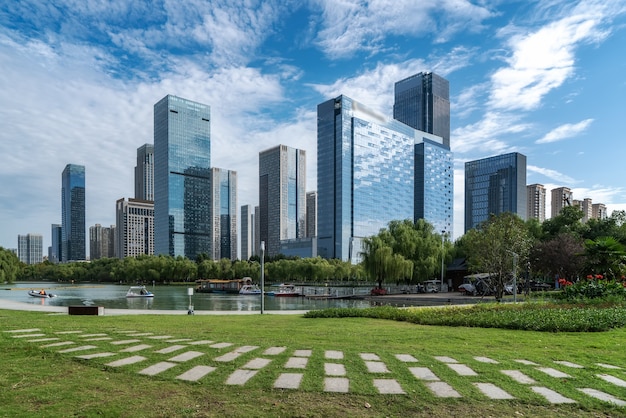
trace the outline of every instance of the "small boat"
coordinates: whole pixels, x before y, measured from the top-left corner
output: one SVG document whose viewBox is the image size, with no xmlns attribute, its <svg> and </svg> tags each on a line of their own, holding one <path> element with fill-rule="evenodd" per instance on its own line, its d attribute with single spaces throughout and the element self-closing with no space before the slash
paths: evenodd
<svg viewBox="0 0 626 418">
<path fill-rule="evenodd" d="M 283 284 L 279 285 L 277 290 L 273 291 L 273 296 L 278 297 L 294 297 L 301 296 L 301 293 L 297 290 L 295 286 L 290 284 Z"/>
<path fill-rule="evenodd" d="M 30 296 L 42 298 L 51 298 L 56 297 L 56 295 L 51 293 L 49 293 L 44 290 L 39 291 L 29 290 L 28 293 Z"/>
<path fill-rule="evenodd" d="M 239 294 L 246 295 L 252 295 L 261 294 L 262 292 L 258 285 L 254 284 L 245 284 L 247 285 L 243 285 L 239 292 Z"/>
<path fill-rule="evenodd" d="M 126 295 L 127 298 L 148 298 L 155 297 L 153 293 L 147 290 L 145 286 L 131 286 L 128 291 Z"/>
</svg>

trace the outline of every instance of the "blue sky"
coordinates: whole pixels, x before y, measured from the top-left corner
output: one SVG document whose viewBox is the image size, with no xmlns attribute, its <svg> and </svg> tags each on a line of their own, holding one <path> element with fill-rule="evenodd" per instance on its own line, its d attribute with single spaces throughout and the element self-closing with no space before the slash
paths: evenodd
<svg viewBox="0 0 626 418">
<path fill-rule="evenodd" d="M 464 162 L 516 150 L 528 156 L 528 184 L 541 183 L 548 189 L 565 186 L 573 189 L 575 199 L 591 198 L 594 203 L 605 203 L 610 211 L 626 208 L 624 149 L 626 115 L 626 0 L 580 1 L 565 0 L 515 1 L 484 0 L 260 1 L 164 1 L 25 0 L 0 4 L 0 247 L 16 248 L 18 234 L 37 233 L 44 235 L 44 249 L 50 245 L 50 225 L 61 221 L 61 173 L 67 163 L 86 165 L 86 226 L 114 224 L 115 200 L 133 196 L 137 147 L 153 141 L 153 104 L 168 93 L 211 105 L 212 119 L 212 165 L 239 172 L 239 205 L 258 203 L 258 152 L 281 143 L 307 151 L 307 190 L 316 190 L 316 105 L 342 93 L 391 117 L 394 82 L 421 71 L 434 71 L 451 81 L 451 146 L 455 156 L 455 238 L 463 232 Z"/>
</svg>

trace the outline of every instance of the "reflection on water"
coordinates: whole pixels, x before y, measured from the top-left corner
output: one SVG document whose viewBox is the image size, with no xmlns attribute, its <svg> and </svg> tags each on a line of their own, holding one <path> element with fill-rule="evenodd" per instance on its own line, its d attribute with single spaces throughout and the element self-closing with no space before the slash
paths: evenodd
<svg viewBox="0 0 626 418">
<path fill-rule="evenodd" d="M 28 290 L 42 288 L 42 283 L 16 283 L 9 285 L 0 285 L 0 300 L 7 300 L 53 306 L 88 305 L 100 306 L 113 309 L 124 309 L 187 310 L 189 306 L 189 297 L 187 287 L 179 286 L 146 286 L 155 294 L 155 298 L 125 298 L 129 286 L 119 285 L 81 284 L 46 283 L 43 287 L 47 290 L 58 295 L 53 299 L 36 298 L 28 295 Z M 204 310 L 229 311 L 261 311 L 261 295 L 194 293 L 191 301 L 196 311 Z M 317 300 L 300 297 L 281 297 L 265 296 L 264 306 L 265 310 L 302 310 L 321 309 L 333 307 L 370 307 L 369 302 L 361 300 Z"/>
</svg>

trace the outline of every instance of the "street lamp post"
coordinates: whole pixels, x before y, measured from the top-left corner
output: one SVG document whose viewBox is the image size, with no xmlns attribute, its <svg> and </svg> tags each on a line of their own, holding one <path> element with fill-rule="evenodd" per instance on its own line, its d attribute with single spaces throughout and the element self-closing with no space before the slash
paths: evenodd
<svg viewBox="0 0 626 418">
<path fill-rule="evenodd" d="M 445 230 L 442 230 L 442 242 L 441 261 L 441 290 L 443 293 L 443 288 L 444 270 L 444 244 L 445 234 Z"/>
<path fill-rule="evenodd" d="M 260 274 L 261 290 L 261 312 L 259 313 L 263 314 L 264 312 L 264 299 L 265 295 L 264 290 L 264 262 L 265 242 L 261 240 L 260 245 L 260 256 L 261 270 Z"/>
</svg>

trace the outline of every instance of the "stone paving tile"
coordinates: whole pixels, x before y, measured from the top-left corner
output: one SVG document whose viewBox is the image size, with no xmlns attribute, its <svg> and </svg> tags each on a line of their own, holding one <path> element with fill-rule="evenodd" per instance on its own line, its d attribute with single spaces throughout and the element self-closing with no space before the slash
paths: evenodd
<svg viewBox="0 0 626 418">
<path fill-rule="evenodd" d="M 228 362 L 232 361 L 241 356 L 241 353 L 240 353 L 233 351 L 234 352 L 225 353 L 224 355 L 217 357 L 213 360 L 223 362 Z"/>
<path fill-rule="evenodd" d="M 152 376 L 156 375 L 177 365 L 176 363 L 164 362 L 159 362 L 142 370 L 138 372 L 139 374 Z"/>
<path fill-rule="evenodd" d="M 261 358 L 256 358 L 251 360 L 241 368 L 246 369 L 261 369 L 267 366 L 271 361 L 272 360 Z"/>
<path fill-rule="evenodd" d="M 82 334 L 77 336 L 80 338 L 85 338 L 96 337 L 100 337 L 107 336 L 107 334 L 105 333 L 97 333 L 93 334 Z"/>
<path fill-rule="evenodd" d="M 308 358 L 304 357 L 290 357 L 284 367 L 287 368 L 291 368 L 302 369 L 306 368 L 308 362 Z"/>
<path fill-rule="evenodd" d="M 214 341 L 210 340 L 201 340 L 197 341 L 193 341 L 188 343 L 190 345 L 205 345 L 214 344 Z M 228 343 L 224 343 L 229 345 L 225 345 L 225 347 L 231 346 L 233 344 Z M 218 348 L 220 347 L 216 347 L 212 346 L 214 348 Z"/>
<path fill-rule="evenodd" d="M 453 370 L 458 374 L 461 376 L 477 376 L 477 373 L 469 367 L 467 365 L 455 363 L 446 363 L 447 366 Z"/>
<path fill-rule="evenodd" d="M 233 351 L 240 353 L 245 353 L 253 351 L 259 348 L 258 346 L 242 346 L 237 348 Z"/>
<path fill-rule="evenodd" d="M 440 381 L 436 381 L 434 382 L 426 382 L 425 384 L 434 395 L 438 397 L 447 398 L 458 398 L 463 397 L 447 383 Z"/>
<path fill-rule="evenodd" d="M 399 361 L 407 363 L 415 362 L 419 362 L 418 361 L 414 356 L 407 354 L 396 354 L 395 356 Z"/>
<path fill-rule="evenodd" d="M 114 341 L 110 342 L 110 344 L 117 345 L 123 345 L 136 343 L 141 341 L 138 339 L 132 339 L 128 340 L 124 340 Z"/>
<path fill-rule="evenodd" d="M 118 354 L 116 353 L 106 352 L 100 352 L 102 353 L 97 353 L 91 354 L 74 356 L 77 358 L 86 359 L 100 358 L 113 356 Z"/>
<path fill-rule="evenodd" d="M 324 355 L 326 359 L 331 359 L 340 360 L 344 358 L 344 354 L 342 351 L 328 350 L 326 350 Z"/>
<path fill-rule="evenodd" d="M 614 365 L 613 365 L 601 363 L 595 363 L 595 365 L 596 365 L 603 368 L 610 369 L 620 370 L 622 368 Z"/>
<path fill-rule="evenodd" d="M 225 383 L 228 385 L 243 385 L 250 379 L 257 374 L 258 370 L 243 370 L 239 369 L 232 373 L 228 378 Z"/>
<path fill-rule="evenodd" d="M 295 350 L 293 354 L 294 357 L 310 357 L 312 354 L 312 350 Z"/>
<path fill-rule="evenodd" d="M 578 390 L 586 394 L 599 400 L 611 403 L 617 406 L 626 406 L 626 401 L 617 398 L 612 395 L 608 394 L 592 388 L 579 388 Z"/>
<path fill-rule="evenodd" d="M 150 336 L 146 337 L 149 339 L 162 340 L 173 338 L 172 336 L 166 335 L 158 335 L 156 336 L 152 335 L 154 336 Z"/>
<path fill-rule="evenodd" d="M 437 357 L 433 357 L 437 360 L 444 363 L 457 363 L 459 362 L 455 359 L 450 357 L 444 356 L 435 356 Z"/>
<path fill-rule="evenodd" d="M 144 332 L 142 333 L 130 333 L 125 335 L 135 337 L 148 336 L 153 335 L 153 333 L 148 332 Z"/>
<path fill-rule="evenodd" d="M 212 348 L 218 348 L 216 349 L 226 348 L 231 346 L 235 344 L 223 342 L 221 343 L 217 343 L 210 346 Z"/>
<path fill-rule="evenodd" d="M 324 379 L 324 391 L 326 392 L 349 393 L 349 379 L 340 377 L 328 377 Z"/>
<path fill-rule="evenodd" d="M 365 364 L 367 368 L 369 373 L 390 373 L 390 372 L 386 366 L 385 363 L 381 362 L 371 361 L 365 361 Z"/>
<path fill-rule="evenodd" d="M 86 342 L 97 341 L 108 341 L 113 339 L 110 337 L 98 337 L 96 338 L 89 338 L 82 340 Z"/>
<path fill-rule="evenodd" d="M 571 376 L 565 373 L 558 370 L 552 368 L 542 367 L 543 368 L 538 368 L 536 369 L 552 377 L 559 378 L 571 378 Z"/>
<path fill-rule="evenodd" d="M 438 381 L 440 380 L 429 368 L 425 367 L 412 367 L 408 369 L 417 379 L 431 381 Z"/>
<path fill-rule="evenodd" d="M 41 338 L 30 340 L 27 341 L 30 342 L 42 342 L 53 341 L 57 341 L 60 339 L 58 338 L 53 337 L 49 337 L 47 338 Z"/>
<path fill-rule="evenodd" d="M 136 333 L 139 331 L 133 330 L 120 330 L 115 332 L 122 334 Z"/>
<path fill-rule="evenodd" d="M 188 338 L 178 338 L 174 339 L 169 339 L 165 342 L 170 343 L 185 342 L 192 341 L 192 339 Z M 212 340 L 211 343 L 213 342 Z"/>
<path fill-rule="evenodd" d="M 612 375 L 598 374 L 597 376 L 606 381 L 620 387 L 626 387 L 626 381 L 623 380 L 613 376 Z"/>
<path fill-rule="evenodd" d="M 168 354 L 188 347 L 185 345 L 174 345 L 172 346 L 166 347 L 162 349 L 155 351 L 155 353 L 164 354 Z"/>
<path fill-rule="evenodd" d="M 521 372 L 517 370 L 501 370 L 502 373 L 510 377 L 516 381 L 517 383 L 524 384 L 532 384 L 536 383 L 536 381 L 530 377 Z"/>
<path fill-rule="evenodd" d="M 211 366 L 206 366 L 200 365 L 196 366 L 182 374 L 176 377 L 177 379 L 189 381 L 196 381 L 217 369 Z"/>
<path fill-rule="evenodd" d="M 554 363 L 568 367 L 572 368 L 576 368 L 580 369 L 584 368 L 584 366 L 574 363 L 567 361 L 554 361 Z"/>
<path fill-rule="evenodd" d="M 168 361 L 181 362 L 185 362 L 203 355 L 206 354 L 201 352 L 195 351 L 187 351 L 189 352 L 182 353 L 169 359 L 168 360 Z"/>
<path fill-rule="evenodd" d="M 62 350 L 59 350 L 58 353 L 67 353 L 71 352 L 88 350 L 92 349 L 97 348 L 97 346 L 91 345 L 84 345 L 86 346 L 82 346 L 70 348 Z"/>
<path fill-rule="evenodd" d="M 41 330 L 38 328 L 31 328 L 29 329 L 24 329 L 10 330 L 6 330 L 2 332 L 11 333 L 29 333 L 39 331 Z"/>
<path fill-rule="evenodd" d="M 144 350 L 148 349 L 152 347 L 152 345 L 145 344 L 141 344 L 139 345 L 133 346 L 120 350 L 120 352 L 135 352 Z"/>
<path fill-rule="evenodd" d="M 276 380 L 274 383 L 274 388 L 289 389 L 298 389 L 300 385 L 302 380 L 303 374 L 297 373 L 282 373 Z"/>
<path fill-rule="evenodd" d="M 395 379 L 374 379 L 373 382 L 374 386 L 378 389 L 379 393 L 384 394 L 405 394 L 405 392 L 400 385 Z"/>
<path fill-rule="evenodd" d="M 331 363 L 325 363 L 324 365 L 325 375 L 330 376 L 345 376 L 346 374 L 346 370 L 344 365 L 343 364 Z"/>
<path fill-rule="evenodd" d="M 474 357 L 475 360 L 482 363 L 493 364 L 499 364 L 499 362 L 490 358 L 486 357 L 482 357 L 478 356 L 479 357 Z"/>
<path fill-rule="evenodd" d="M 61 342 L 53 343 L 40 346 L 43 348 L 55 347 L 69 345 L 75 344 L 74 342 L 70 341 L 63 341 Z"/>
<path fill-rule="evenodd" d="M 521 364 L 532 366 L 538 366 L 538 364 L 534 362 L 527 360 L 521 359 L 517 359 L 513 361 L 520 363 Z"/>
<path fill-rule="evenodd" d="M 123 359 L 117 360 L 106 364 L 106 366 L 115 367 L 119 367 L 123 366 L 137 363 L 146 360 L 146 357 L 145 357 L 137 355 L 129 357 Z"/>
<path fill-rule="evenodd" d="M 548 388 L 542 387 L 538 387 L 534 386 L 530 388 L 536 393 L 543 396 L 546 400 L 552 404 L 575 403 L 577 402 L 564 396 L 555 391 Z"/>
<path fill-rule="evenodd" d="M 278 355 L 284 352 L 287 348 L 288 347 L 270 347 L 263 352 L 263 355 Z"/>
<path fill-rule="evenodd" d="M 12 335 L 12 338 L 32 338 L 39 337 L 43 337 L 47 334 L 41 333 L 37 333 L 35 334 L 24 334 Z"/>
<path fill-rule="evenodd" d="M 381 360 L 379 356 L 375 354 L 371 353 L 360 353 L 359 355 L 362 360 L 367 361 L 379 361 Z"/>
<path fill-rule="evenodd" d="M 78 330 L 73 330 L 71 331 L 59 331 L 54 333 L 64 335 L 71 334 L 80 334 L 84 331 Z"/>
<path fill-rule="evenodd" d="M 505 391 L 491 383 L 473 383 L 483 394 L 491 399 L 514 399 L 514 397 Z"/>
</svg>

